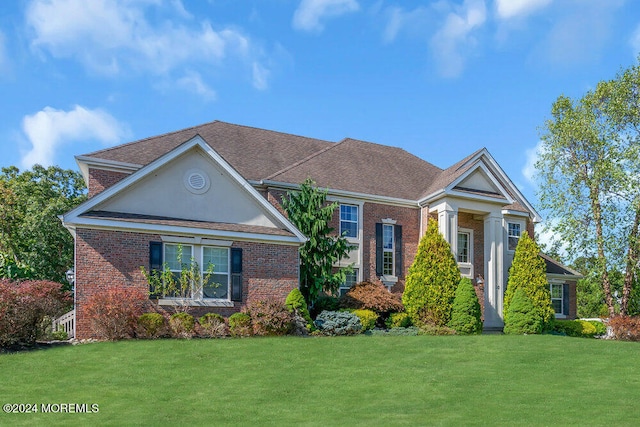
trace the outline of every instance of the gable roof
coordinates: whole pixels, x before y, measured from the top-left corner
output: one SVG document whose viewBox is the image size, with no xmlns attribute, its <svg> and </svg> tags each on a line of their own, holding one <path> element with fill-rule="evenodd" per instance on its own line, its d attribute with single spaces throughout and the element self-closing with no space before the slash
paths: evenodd
<svg viewBox="0 0 640 427">
<path fill-rule="evenodd" d="M 582 274 L 564 265 L 558 261 L 543 253 L 539 253 L 540 257 L 544 260 L 546 267 L 546 274 L 554 276 L 562 276 L 568 278 L 573 278 L 578 279 L 583 277 Z"/>
</svg>

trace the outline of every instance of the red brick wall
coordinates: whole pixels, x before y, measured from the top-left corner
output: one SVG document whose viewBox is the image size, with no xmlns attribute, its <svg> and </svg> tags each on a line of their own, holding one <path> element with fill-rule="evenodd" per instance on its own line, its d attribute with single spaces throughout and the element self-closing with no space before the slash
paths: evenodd
<svg viewBox="0 0 640 427">
<path fill-rule="evenodd" d="M 458 217 L 458 226 L 461 228 L 471 229 L 473 232 L 473 254 L 474 276 L 472 281 L 482 309 L 484 310 L 484 285 L 479 286 L 476 282 L 475 278 L 480 275 L 485 279 L 484 262 L 484 219 L 475 219 L 473 214 L 465 212 L 459 212 Z"/>
<path fill-rule="evenodd" d="M 117 183 L 129 175 L 130 174 L 93 168 L 89 168 L 89 174 L 88 197 L 90 198 L 96 195 Z"/>
<path fill-rule="evenodd" d="M 160 241 L 159 235 L 116 231 L 78 229 L 76 235 L 76 338 L 82 339 L 91 337 L 90 320 L 85 313 L 86 300 L 96 293 L 110 286 L 119 286 L 137 288 L 148 291 L 148 284 L 140 270 L 140 265 L 148 268 L 149 258 L 149 241 Z M 275 297 L 284 300 L 289 292 L 298 286 L 298 264 L 297 247 L 293 246 L 251 242 L 236 242 L 231 246 L 243 248 L 243 301 L 234 303 L 233 307 L 211 307 L 194 309 L 193 315 L 200 315 L 212 311 L 227 316 L 240 310 L 248 301 L 270 297 Z M 164 308 L 171 312 L 171 307 Z"/>
</svg>

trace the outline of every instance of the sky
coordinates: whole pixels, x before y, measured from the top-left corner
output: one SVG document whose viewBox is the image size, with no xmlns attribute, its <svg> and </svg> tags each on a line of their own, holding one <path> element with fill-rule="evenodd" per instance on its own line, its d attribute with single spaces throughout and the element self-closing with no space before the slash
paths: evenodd
<svg viewBox="0 0 640 427">
<path fill-rule="evenodd" d="M 37 163 L 78 170 L 73 156 L 217 120 L 333 141 L 348 137 L 402 148 L 443 169 L 485 146 L 529 201 L 536 205 L 536 184 L 532 177 L 535 155 L 545 121 L 549 119 L 553 102 L 562 94 L 576 99 L 636 62 L 640 48 L 640 2 L 632 0 L 446 0 L 433 1 L 367 0 L 12 0 L 0 2 L 0 167 L 14 165 L 24 170 Z"/>
</svg>

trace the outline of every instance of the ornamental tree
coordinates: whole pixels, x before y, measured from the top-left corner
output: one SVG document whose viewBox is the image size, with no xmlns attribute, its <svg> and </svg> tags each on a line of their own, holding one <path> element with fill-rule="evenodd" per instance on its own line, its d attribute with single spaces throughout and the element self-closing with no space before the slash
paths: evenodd
<svg viewBox="0 0 640 427">
<path fill-rule="evenodd" d="M 402 299 L 406 311 L 410 316 L 415 324 L 432 324 L 438 326 L 445 326 L 451 318 L 452 306 L 457 286 L 461 278 L 459 270 L 449 244 L 440 233 L 436 221 L 430 219 L 425 236 L 421 238 L 414 261 L 409 270 Z"/>
<path fill-rule="evenodd" d="M 554 314 L 555 314 L 551 304 L 551 299 L 548 282 L 546 276 L 546 268 L 544 260 L 539 255 L 540 251 L 536 243 L 529 236 L 526 232 L 521 235 L 515 251 L 513 261 L 509 271 L 509 276 L 504 301 L 505 325 L 509 322 L 510 311 L 509 310 L 510 305 L 518 289 L 522 289 L 526 296 L 531 300 L 534 311 L 542 320 L 542 326 L 543 330 L 550 330 L 553 324 Z"/>
<path fill-rule="evenodd" d="M 322 290 L 334 295 L 345 280 L 345 269 L 339 269 L 334 272 L 333 266 L 342 259 L 347 257 L 349 252 L 349 245 L 346 237 L 333 235 L 335 230 L 329 225 L 335 210 L 338 206 L 338 202 L 326 203 L 327 191 L 317 188 L 314 181 L 309 178 L 300 185 L 300 191 L 290 191 L 282 200 L 282 205 L 291 221 L 309 240 L 300 248 L 300 289 L 308 304 L 312 307 Z"/>
</svg>

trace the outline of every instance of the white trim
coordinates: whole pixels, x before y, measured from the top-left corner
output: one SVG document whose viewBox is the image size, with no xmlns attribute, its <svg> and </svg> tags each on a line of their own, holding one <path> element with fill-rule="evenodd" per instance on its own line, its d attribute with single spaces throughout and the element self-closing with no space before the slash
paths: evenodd
<svg viewBox="0 0 640 427">
<path fill-rule="evenodd" d="M 64 215 L 64 222 L 69 225 L 93 225 L 114 226 L 117 221 L 107 221 L 101 220 L 97 223 L 85 220 L 81 220 L 80 215 L 88 211 L 113 197 L 123 190 L 129 187 L 191 149 L 198 147 L 207 153 L 214 161 L 218 163 L 226 174 L 234 180 L 259 203 L 269 216 L 293 234 L 300 244 L 304 243 L 307 239 L 293 224 L 270 203 L 214 150 L 197 134 L 188 141 L 166 154 L 157 159 L 100 193 Z M 155 227 L 148 225 L 140 227 L 130 224 L 129 228 L 164 231 L 163 226 Z M 206 234 L 199 231 L 192 234 Z M 279 240 L 267 237 L 266 240 Z M 227 233 L 221 232 L 219 235 L 223 236 Z"/>
<path fill-rule="evenodd" d="M 234 243 L 230 240 L 224 240 L 204 239 L 200 236 L 188 237 L 184 237 L 170 236 L 162 235 L 161 238 L 162 242 L 172 243 L 189 244 L 208 246 L 212 246 L 229 247 Z"/>
<path fill-rule="evenodd" d="M 191 306 L 220 307 L 234 307 L 234 302 L 229 300 L 215 299 L 194 299 L 172 298 L 161 298 L 157 300 L 159 305 L 174 306 L 184 306 L 186 305 Z"/>
<path fill-rule="evenodd" d="M 385 224 L 389 224 L 393 225 L 397 224 L 397 220 L 394 220 L 390 218 L 384 218 L 386 219 L 381 219 L 381 223 Z"/>
<path fill-rule="evenodd" d="M 504 218 L 505 223 L 504 228 L 506 234 L 505 245 L 506 251 L 509 255 L 515 253 L 517 245 L 512 249 L 510 249 L 509 244 L 509 240 L 510 236 L 509 231 L 509 224 L 520 225 L 520 233 L 518 237 L 518 243 L 521 237 L 522 239 L 522 235 L 526 230 L 526 224 L 520 220 L 515 220 L 507 218 Z"/>
</svg>

